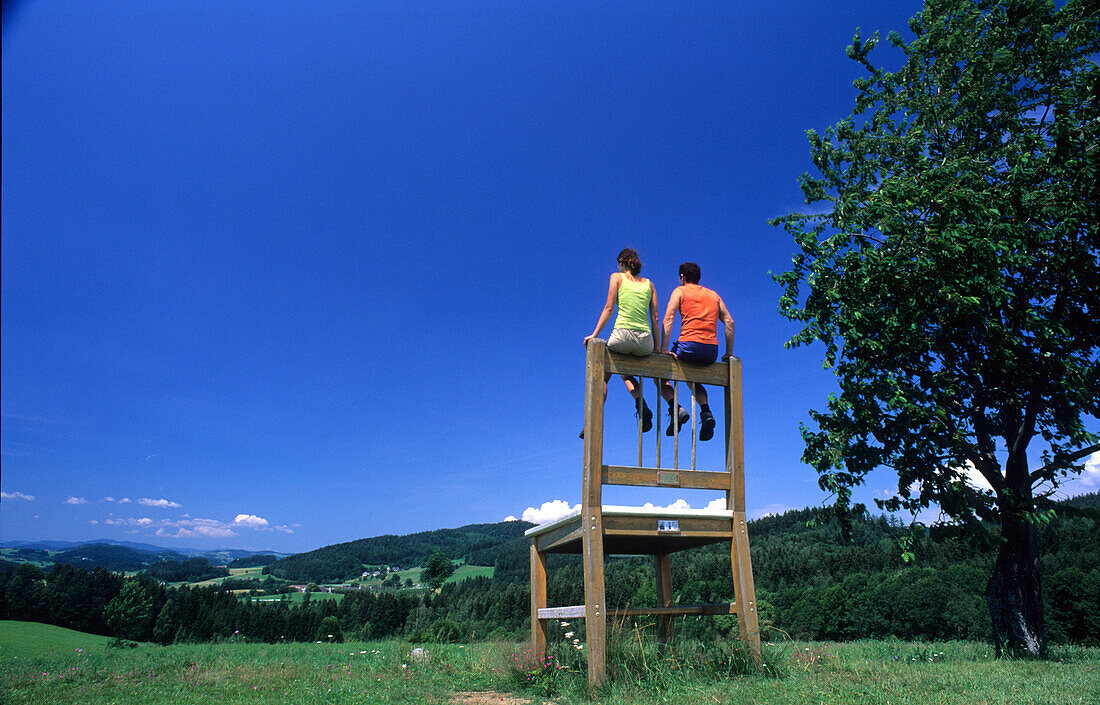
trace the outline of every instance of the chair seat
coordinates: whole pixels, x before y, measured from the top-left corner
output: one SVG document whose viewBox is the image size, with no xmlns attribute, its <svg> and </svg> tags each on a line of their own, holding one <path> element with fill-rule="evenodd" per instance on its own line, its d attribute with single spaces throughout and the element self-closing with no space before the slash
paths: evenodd
<svg viewBox="0 0 1100 705">
<path fill-rule="evenodd" d="M 643 507 L 604 505 L 602 509 L 604 554 L 609 555 L 659 555 L 730 540 L 733 534 L 733 511 L 726 509 L 706 509 Z M 560 518 L 529 529 L 525 533 L 540 552 L 578 554 L 582 552 L 582 517 L 579 509 Z"/>
</svg>

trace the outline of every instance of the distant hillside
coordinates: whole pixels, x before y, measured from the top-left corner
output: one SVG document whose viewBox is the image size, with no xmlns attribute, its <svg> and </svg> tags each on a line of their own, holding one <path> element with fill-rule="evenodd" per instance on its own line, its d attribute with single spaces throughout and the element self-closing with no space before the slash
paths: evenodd
<svg viewBox="0 0 1100 705">
<path fill-rule="evenodd" d="M 85 568 L 89 570 L 99 567 L 118 572 L 144 570 L 161 561 L 182 561 L 186 558 L 177 552 L 165 550 L 155 553 L 109 544 L 89 544 L 57 553 L 48 559 L 55 563 Z"/>
<path fill-rule="evenodd" d="M 292 581 L 325 583 L 342 581 L 359 576 L 365 565 L 383 565 L 403 567 L 422 566 L 436 549 L 440 549 L 450 560 L 462 560 L 475 565 L 495 565 L 505 544 L 514 551 L 516 546 L 527 547 L 522 533 L 533 525 L 526 522 L 515 521 L 492 524 L 473 524 L 454 529 L 445 529 L 423 532 L 402 536 L 386 535 L 327 546 L 279 560 L 266 567 L 264 572 Z"/>
<path fill-rule="evenodd" d="M 2 552 L 0 567 L 15 566 L 22 562 L 34 562 L 42 564 L 56 563 L 92 569 L 100 567 L 122 572 L 143 570 L 163 560 L 176 561 L 199 558 L 204 559 L 214 566 L 224 566 L 233 561 L 247 559 L 258 554 L 268 556 L 268 561 L 293 554 L 263 551 L 236 549 L 201 550 L 184 548 L 172 549 L 149 544 L 107 539 L 87 542 L 41 541 L 12 541 L 0 543 Z"/>
</svg>

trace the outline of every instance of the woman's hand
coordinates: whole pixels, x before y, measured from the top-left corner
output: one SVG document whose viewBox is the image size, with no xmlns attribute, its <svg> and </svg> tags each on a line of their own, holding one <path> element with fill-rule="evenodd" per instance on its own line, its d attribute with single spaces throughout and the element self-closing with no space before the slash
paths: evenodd
<svg viewBox="0 0 1100 705">
<path fill-rule="evenodd" d="M 594 333 L 587 336 L 583 339 L 582 345 L 586 348 L 587 346 L 588 341 L 597 337 L 597 334 Z"/>
</svg>

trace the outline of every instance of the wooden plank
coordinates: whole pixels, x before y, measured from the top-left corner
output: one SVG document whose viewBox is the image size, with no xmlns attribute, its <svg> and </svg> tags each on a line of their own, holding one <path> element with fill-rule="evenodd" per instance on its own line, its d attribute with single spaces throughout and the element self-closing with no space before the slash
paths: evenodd
<svg viewBox="0 0 1100 705">
<path fill-rule="evenodd" d="M 615 374 L 628 375 L 685 382 L 693 382 L 725 387 L 728 383 L 728 364 L 724 362 L 716 362 L 709 365 L 698 365 L 682 362 L 669 355 L 656 354 L 643 357 L 628 355 L 622 355 L 608 351 L 605 362 L 606 370 Z"/>
<path fill-rule="evenodd" d="M 732 483 L 728 500 L 727 507 L 737 512 L 745 512 L 744 455 L 742 387 L 741 360 L 732 358 L 729 365 L 729 380 L 726 397 L 727 463 L 727 468 Z"/>
<path fill-rule="evenodd" d="M 695 389 L 693 385 L 689 385 L 689 390 L 691 393 L 690 401 L 691 429 L 691 445 L 690 468 L 694 472 L 696 469 L 696 451 L 698 431 L 697 428 L 697 412 L 695 400 Z"/>
<path fill-rule="evenodd" d="M 657 525 L 659 517 L 654 516 L 614 515 L 603 517 L 603 530 L 607 534 L 659 535 Z M 679 524 L 679 531 L 677 535 L 693 535 L 710 534 L 729 537 L 732 531 L 732 522 L 731 518 L 713 517 L 682 517 L 672 516 Z"/>
<path fill-rule="evenodd" d="M 616 466 L 608 465 L 603 467 L 602 479 L 603 484 L 610 485 L 653 487 L 674 487 L 684 489 L 700 489 L 726 491 L 731 490 L 731 473 L 723 471 L 663 470 L 657 468 Z M 672 483 L 662 481 L 661 475 L 676 476 L 676 481 Z"/>
<path fill-rule="evenodd" d="M 608 614 L 613 617 L 632 616 L 652 616 L 717 615 L 734 614 L 736 610 L 736 603 L 720 603 L 708 605 L 682 605 L 667 607 L 611 608 Z"/>
<path fill-rule="evenodd" d="M 531 584 L 531 597 L 530 601 L 531 617 L 531 636 L 532 650 L 536 659 L 541 660 L 546 651 L 547 632 L 546 623 L 539 616 L 539 611 L 547 607 L 547 571 L 545 556 L 539 552 L 533 541 L 530 548 Z"/>
<path fill-rule="evenodd" d="M 534 543 L 540 551 L 546 552 L 555 550 L 564 544 L 576 541 L 581 538 L 581 529 L 578 516 L 578 521 L 569 523 L 540 535 L 534 537 Z"/>
<path fill-rule="evenodd" d="M 759 664 L 762 658 L 760 636 L 747 528 L 747 519 L 744 512 L 735 512 L 734 525 L 734 532 L 731 542 L 731 559 L 732 563 L 738 622 L 741 637 L 753 654 L 754 659 Z"/>
<path fill-rule="evenodd" d="M 571 606 L 548 608 L 543 608 L 538 611 L 538 619 L 542 620 L 563 619 L 579 619 L 585 617 L 585 605 L 578 605 L 576 606 Z"/>
<path fill-rule="evenodd" d="M 600 685 L 606 677 L 606 625 L 603 538 L 602 503 L 603 409 L 606 390 L 605 377 L 605 366 L 607 358 L 606 344 L 603 340 L 595 339 L 588 343 L 586 364 L 585 423 L 585 439 L 582 490 L 582 512 L 580 517 L 582 532 L 582 558 L 585 604 L 586 638 L 589 685 L 594 688 Z"/>
<path fill-rule="evenodd" d="M 676 431 L 673 436 L 673 466 L 674 470 L 679 468 L 678 461 L 679 433 L 678 418 L 680 405 L 678 399 L 678 384 L 673 384 L 673 405 L 670 414 L 671 423 L 673 423 Z"/>
<path fill-rule="evenodd" d="M 661 468 L 662 459 L 661 442 L 663 423 L 662 418 L 663 398 L 661 395 L 662 386 L 664 381 L 660 379 L 654 379 L 658 392 L 655 410 L 654 426 L 656 442 L 656 467 Z"/>
<path fill-rule="evenodd" d="M 736 610 L 736 603 L 719 603 L 704 605 L 677 605 L 665 607 L 608 608 L 607 613 L 611 617 L 628 616 L 666 615 L 673 616 L 698 615 L 715 615 L 734 614 Z M 542 620 L 563 619 L 580 619 L 585 617 L 585 605 L 558 607 L 539 609 L 538 618 Z"/>
<path fill-rule="evenodd" d="M 660 607 L 668 608 L 673 606 L 673 596 L 670 555 L 666 553 L 654 556 L 656 585 L 656 592 Z M 673 636 L 673 622 L 672 615 L 663 615 L 658 617 L 658 624 L 657 639 L 660 644 L 667 644 Z"/>
</svg>

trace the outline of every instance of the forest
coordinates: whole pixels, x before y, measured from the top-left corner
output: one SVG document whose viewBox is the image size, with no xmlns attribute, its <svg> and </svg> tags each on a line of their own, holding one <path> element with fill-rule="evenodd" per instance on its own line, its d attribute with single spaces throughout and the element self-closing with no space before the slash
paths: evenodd
<svg viewBox="0 0 1100 705">
<path fill-rule="evenodd" d="M 39 621 L 93 633 L 164 644 L 234 639 L 264 642 L 400 638 L 416 641 L 472 641 L 497 638 L 525 638 L 529 620 L 527 546 L 520 523 L 474 526 L 466 537 L 460 529 L 432 533 L 446 538 L 439 547 L 451 560 L 494 557 L 495 575 L 448 583 L 440 590 L 345 590 L 338 599 L 272 597 L 259 602 L 259 592 L 278 593 L 284 584 L 275 570 L 260 581 L 240 581 L 213 587 L 167 587 L 160 580 L 181 575 L 166 564 L 129 577 L 101 567 L 90 570 L 59 563 L 44 571 L 31 562 L 0 571 L 0 618 Z M 908 529 L 893 519 L 866 516 L 855 522 L 847 539 L 820 509 L 804 509 L 753 521 L 749 526 L 759 610 L 766 636 L 824 640 L 888 637 L 910 640 L 989 639 L 991 626 L 984 595 L 995 548 L 947 530 L 930 531 L 914 544 L 908 562 L 898 544 Z M 1100 646 L 1100 542 L 1097 529 L 1100 493 L 1061 502 L 1054 518 L 1036 528 L 1041 553 L 1047 632 L 1052 642 Z M 717 545 L 676 554 L 673 558 L 674 600 L 684 604 L 732 600 L 727 548 Z M 634 557 L 611 557 L 606 566 L 609 605 L 655 605 L 652 561 Z M 580 562 L 573 556 L 552 556 L 548 584 L 552 606 L 583 603 Z M 413 557 L 424 563 L 435 548 L 423 535 L 413 535 L 406 550 L 400 537 L 386 537 L 362 556 L 413 566 Z M 678 634 L 708 640 L 737 630 L 733 616 L 678 619 Z M 235 595 L 228 588 L 254 587 L 253 597 Z M 315 565 L 319 557 L 307 555 L 302 565 Z M 188 567 L 201 573 L 206 568 L 195 561 Z M 316 580 L 320 574 L 287 573 Z M 376 539 L 365 539 L 355 547 L 360 550 Z"/>
</svg>

